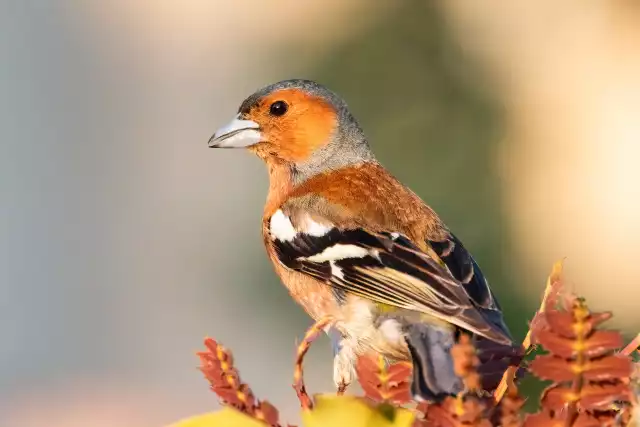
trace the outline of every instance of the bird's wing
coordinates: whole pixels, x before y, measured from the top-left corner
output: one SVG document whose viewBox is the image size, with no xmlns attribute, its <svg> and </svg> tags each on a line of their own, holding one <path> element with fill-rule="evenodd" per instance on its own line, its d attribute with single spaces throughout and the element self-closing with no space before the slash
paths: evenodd
<svg viewBox="0 0 640 427">
<path fill-rule="evenodd" d="M 456 240 L 452 237 L 453 246 L 436 243 L 433 255 L 423 251 L 404 235 L 394 230 L 368 230 L 364 227 L 340 227 L 327 218 L 314 213 L 313 218 L 300 213 L 279 209 L 269 219 L 270 242 L 280 263 L 289 268 L 306 274 L 324 282 L 338 290 L 372 300 L 378 303 L 421 312 L 443 320 L 499 343 L 510 344 L 511 340 L 506 329 L 485 314 L 485 310 L 495 310 L 500 313 L 481 274 L 477 273 L 475 264 L 461 245 L 456 249 Z"/>
<path fill-rule="evenodd" d="M 483 315 L 487 318 L 497 327 L 501 329 L 505 335 L 510 336 L 510 333 L 504 322 L 500 305 L 492 292 L 488 282 L 476 262 L 457 237 L 448 231 L 444 238 L 433 240 L 427 240 L 428 244 L 446 267 L 454 278 L 463 286 L 467 294 L 475 306 L 481 310 Z"/>
</svg>

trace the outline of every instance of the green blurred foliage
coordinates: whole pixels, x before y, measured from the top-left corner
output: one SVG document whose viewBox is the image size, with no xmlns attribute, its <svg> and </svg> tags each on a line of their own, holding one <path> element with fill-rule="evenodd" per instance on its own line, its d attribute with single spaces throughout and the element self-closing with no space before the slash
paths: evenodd
<svg viewBox="0 0 640 427">
<path fill-rule="evenodd" d="M 311 77 L 327 85 L 345 98 L 364 129 L 379 160 L 434 208 L 475 257 L 499 298 L 509 326 L 517 339 L 523 338 L 537 304 L 521 300 L 511 289 L 532 282 L 515 275 L 515 256 L 511 255 L 509 236 L 504 215 L 500 182 L 496 169 L 496 152 L 501 140 L 501 107 L 491 95 L 477 66 L 453 39 L 440 12 L 433 1 L 408 0 L 359 35 L 333 51 L 312 70 Z M 523 395 L 535 394 L 540 387 L 538 382 L 527 382 Z M 536 399 L 529 399 L 530 408 L 534 406 Z"/>
<path fill-rule="evenodd" d="M 500 106 L 492 99 L 472 61 L 452 39 L 440 13 L 433 2 L 407 1 L 367 30 L 337 48 L 320 61 L 309 77 L 319 80 L 343 96 L 363 127 L 379 160 L 434 208 L 473 254 L 499 296 L 512 331 L 516 337 L 523 337 L 527 328 L 527 314 L 535 308 L 520 301 L 511 289 L 522 284 L 523 280 L 510 276 L 511 266 L 515 261 L 510 255 L 508 230 L 505 225 L 500 183 L 496 171 L 496 150 L 500 140 Z"/>
</svg>

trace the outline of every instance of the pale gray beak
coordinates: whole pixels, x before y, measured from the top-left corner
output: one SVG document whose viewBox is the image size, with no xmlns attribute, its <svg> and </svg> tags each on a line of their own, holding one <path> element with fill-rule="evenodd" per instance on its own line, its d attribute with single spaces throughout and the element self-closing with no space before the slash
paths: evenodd
<svg viewBox="0 0 640 427">
<path fill-rule="evenodd" d="M 226 125 L 218 129 L 210 139 L 208 145 L 212 148 L 241 148 L 250 146 L 261 141 L 262 136 L 259 130 L 259 125 L 255 122 L 251 120 L 245 120 L 240 118 L 239 114 Z"/>
</svg>

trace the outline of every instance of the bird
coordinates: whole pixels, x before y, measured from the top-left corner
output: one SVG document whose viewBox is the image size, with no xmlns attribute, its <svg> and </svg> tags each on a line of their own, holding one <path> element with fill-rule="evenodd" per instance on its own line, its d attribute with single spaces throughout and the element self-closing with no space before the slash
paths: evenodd
<svg viewBox="0 0 640 427">
<path fill-rule="evenodd" d="M 277 274 L 294 300 L 316 321 L 328 317 L 333 320 L 326 330 L 333 347 L 333 382 L 341 393 L 354 381 L 357 358 L 365 354 L 381 354 L 386 361 L 410 361 L 413 365 L 411 392 L 416 400 L 436 401 L 464 390 L 463 381 L 454 371 L 451 349 L 463 332 L 471 336 L 490 367 L 483 378 L 486 390 L 493 390 L 507 365 L 518 363 L 519 355 L 496 298 L 475 260 L 432 208 L 382 166 L 375 157 L 363 130 L 343 99 L 325 86 L 311 80 L 289 79 L 265 86 L 246 98 L 231 121 L 217 130 L 207 144 L 213 148 L 244 148 L 264 161 L 268 170 L 269 184 L 262 220 L 263 243 Z"/>
</svg>

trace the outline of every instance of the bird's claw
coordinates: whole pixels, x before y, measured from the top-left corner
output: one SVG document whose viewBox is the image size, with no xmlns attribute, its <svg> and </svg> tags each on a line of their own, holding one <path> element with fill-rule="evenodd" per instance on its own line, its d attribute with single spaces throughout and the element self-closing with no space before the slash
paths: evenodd
<svg viewBox="0 0 640 427">
<path fill-rule="evenodd" d="M 339 348 L 334 357 L 334 383 L 336 386 L 338 395 L 344 394 L 346 390 L 353 380 L 355 373 L 355 359 L 356 361 L 355 353 L 352 346 L 344 339 L 340 344 Z"/>
<path fill-rule="evenodd" d="M 343 382 L 339 384 L 338 383 L 337 391 L 337 395 L 340 396 L 344 395 L 349 384 Z"/>
</svg>

